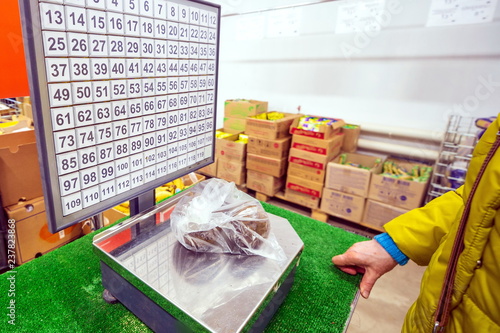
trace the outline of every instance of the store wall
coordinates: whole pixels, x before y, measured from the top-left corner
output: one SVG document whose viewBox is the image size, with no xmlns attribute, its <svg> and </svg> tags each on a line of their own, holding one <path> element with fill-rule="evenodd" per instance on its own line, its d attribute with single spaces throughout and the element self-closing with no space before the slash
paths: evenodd
<svg viewBox="0 0 500 333">
<path fill-rule="evenodd" d="M 431 0 L 386 0 L 383 16 L 373 23 L 380 31 L 348 33 L 335 33 L 337 16 L 340 6 L 346 5 L 347 1 L 324 2 L 313 5 L 239 15 L 232 14 L 298 3 L 298 1 L 251 1 L 221 0 L 223 11 L 221 34 L 218 107 L 219 111 L 218 126 L 222 128 L 224 99 L 245 98 L 267 100 L 272 110 L 296 112 L 299 105 L 303 113 L 343 118 L 352 123 L 368 123 L 428 130 L 438 133 L 443 131 L 449 114 L 478 117 L 496 115 L 500 110 L 500 4 L 496 9 L 493 22 L 431 27 L 426 27 L 431 4 Z"/>
</svg>

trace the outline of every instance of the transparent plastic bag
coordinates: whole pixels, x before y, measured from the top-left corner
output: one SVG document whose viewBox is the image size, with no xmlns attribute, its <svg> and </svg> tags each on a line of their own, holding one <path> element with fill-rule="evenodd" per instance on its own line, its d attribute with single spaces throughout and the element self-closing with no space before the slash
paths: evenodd
<svg viewBox="0 0 500 333">
<path fill-rule="evenodd" d="M 171 227 L 177 239 L 185 248 L 198 252 L 230 253 L 235 254 L 258 255 L 277 260 L 282 260 L 286 258 L 283 251 L 271 230 L 271 225 L 267 214 L 258 200 L 237 189 L 234 183 L 215 178 L 196 184 L 185 197 L 181 199 L 174 209 L 171 215 Z"/>
</svg>

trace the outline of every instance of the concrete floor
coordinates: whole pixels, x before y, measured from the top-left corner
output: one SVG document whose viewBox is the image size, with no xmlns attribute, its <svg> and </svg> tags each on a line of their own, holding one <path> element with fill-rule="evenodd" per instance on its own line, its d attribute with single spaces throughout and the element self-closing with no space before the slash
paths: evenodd
<svg viewBox="0 0 500 333">
<path fill-rule="evenodd" d="M 382 332 L 387 333 L 396 333 L 401 332 L 401 328 L 407 311 L 418 296 L 421 278 L 426 267 L 421 267 L 410 261 L 406 266 L 399 266 L 379 279 L 375 285 L 368 299 L 364 299 L 360 296 L 346 333 Z"/>
<path fill-rule="evenodd" d="M 366 300 L 360 297 L 357 304 L 346 333 L 362 333 L 366 332 L 377 333 L 396 333 L 400 332 L 407 311 L 419 294 L 420 283 L 425 267 L 421 267 L 410 261 L 406 266 L 398 266 L 393 270 L 380 278 L 375 285 L 370 295 L 369 299 Z M 330 218 L 328 222 L 330 224 L 367 237 L 372 237 L 378 233 L 366 227 L 360 227 L 354 223 Z M 268 202 L 272 204 L 307 216 L 311 216 L 311 210 L 287 202 L 279 199 L 271 198 Z"/>
</svg>

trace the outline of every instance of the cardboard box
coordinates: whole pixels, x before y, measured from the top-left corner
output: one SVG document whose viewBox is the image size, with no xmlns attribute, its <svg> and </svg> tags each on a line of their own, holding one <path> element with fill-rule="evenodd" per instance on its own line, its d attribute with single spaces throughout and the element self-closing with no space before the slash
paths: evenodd
<svg viewBox="0 0 500 333">
<path fill-rule="evenodd" d="M 50 233 L 47 224 L 44 201 L 43 197 L 39 197 L 32 200 L 6 207 L 5 209 L 8 219 L 15 219 L 16 242 L 15 240 L 16 251 L 16 264 L 22 264 L 40 256 L 65 244 L 81 236 L 82 234 L 82 223 L 78 223 L 55 234 Z"/>
<path fill-rule="evenodd" d="M 219 158 L 217 164 L 218 162 L 217 171 L 217 177 L 226 180 L 230 182 L 234 182 L 236 185 L 240 185 L 245 184 L 246 178 L 246 168 L 244 162 L 239 162 L 234 160 L 230 160 L 223 158 Z"/>
<path fill-rule="evenodd" d="M 409 211 L 405 209 L 386 204 L 369 199 L 368 199 L 366 203 L 365 210 L 363 217 L 363 223 L 373 226 L 379 229 L 382 229 L 383 225 L 388 222 L 397 217 Z"/>
<path fill-rule="evenodd" d="M 288 168 L 287 175 L 303 178 L 305 180 L 313 181 L 314 182 L 323 183 L 325 178 L 326 171 L 318 169 L 313 168 L 299 164 L 295 163 L 288 163 Z"/>
<path fill-rule="evenodd" d="M 319 203 L 320 199 L 317 197 L 309 195 L 289 189 L 285 189 L 285 198 L 286 200 L 300 205 L 306 207 L 313 209 L 317 209 L 319 207 Z"/>
<path fill-rule="evenodd" d="M 285 177 L 276 177 L 266 174 L 252 170 L 247 170 L 247 183 L 246 181 L 247 188 L 251 189 L 269 196 L 273 196 L 284 187 L 285 183 Z"/>
<path fill-rule="evenodd" d="M 14 133 L 12 132 L 17 132 L 26 130 L 30 130 L 30 125 L 31 127 L 32 120 L 22 115 L 16 116 L 18 115 L 13 115 L 11 121 L 3 122 L 1 118 L 0 119 L 0 135 Z"/>
<path fill-rule="evenodd" d="M 256 171 L 277 177 L 283 176 L 286 172 L 287 162 L 287 158 L 277 159 L 272 158 L 253 154 L 247 154 L 247 169 Z"/>
<path fill-rule="evenodd" d="M 399 179 L 381 174 L 372 174 L 368 196 L 371 199 L 409 210 L 420 207 L 427 191 L 428 182 L 419 182 L 408 180 Z M 387 160 L 393 161 L 407 170 L 411 170 L 413 165 L 419 165 L 423 166 L 426 164 L 414 163 L 409 163 L 405 161 L 391 158 Z"/>
<path fill-rule="evenodd" d="M 207 178 L 203 175 L 198 174 L 193 172 L 189 172 L 191 173 L 185 175 L 181 177 L 184 185 L 186 189 L 187 188 L 190 187 L 206 179 Z"/>
<path fill-rule="evenodd" d="M 288 175 L 286 182 L 286 188 L 308 195 L 314 196 L 320 198 L 321 198 L 323 187 L 323 183 L 318 183 L 307 180 L 305 180 L 302 178 Z"/>
<path fill-rule="evenodd" d="M 0 193 L 4 207 L 16 204 L 21 200 L 28 200 L 43 196 L 42 186 L 38 160 L 38 156 L 34 130 L 0 135 Z"/>
<path fill-rule="evenodd" d="M 291 125 L 295 118 L 300 117 L 300 114 L 282 113 L 286 116 L 284 118 L 276 120 L 258 119 L 251 116 L 247 118 L 246 125 L 245 133 L 251 136 L 268 139 L 278 139 L 288 137 L 290 136 L 289 131 Z"/>
<path fill-rule="evenodd" d="M 246 126 L 246 118 L 245 118 L 224 117 L 223 127 L 223 131 L 229 133 L 240 133 L 245 132 Z"/>
<path fill-rule="evenodd" d="M 344 134 L 344 139 L 342 147 L 342 151 L 347 152 L 355 152 L 357 149 L 358 142 L 361 131 L 361 127 L 358 125 L 348 124 L 342 127 L 342 131 Z"/>
<path fill-rule="evenodd" d="M 33 119 L 33 115 L 31 103 L 30 96 L 25 96 L 27 97 L 22 97 L 16 98 L 22 103 L 21 106 L 21 114 L 31 119 Z"/>
<path fill-rule="evenodd" d="M 323 192 L 323 196 L 321 202 L 321 210 L 333 216 L 339 217 L 353 222 L 361 222 L 363 215 L 364 208 L 366 199 L 355 195 L 352 195 L 337 191 L 331 189 L 325 188 Z"/>
<path fill-rule="evenodd" d="M 247 143 L 236 142 L 239 138 L 239 134 L 235 134 L 223 139 L 217 139 L 216 158 L 223 158 L 227 160 L 234 160 L 239 162 L 243 162 L 246 160 L 247 150 Z"/>
<path fill-rule="evenodd" d="M 214 163 L 208 165 L 202 168 L 198 169 L 198 172 L 202 173 L 208 176 L 215 177 L 217 177 L 217 158 L 216 160 L 215 158 Z"/>
<path fill-rule="evenodd" d="M 250 116 L 256 115 L 268 111 L 268 102 L 263 101 L 253 100 L 236 99 L 234 100 L 226 100 L 224 108 L 224 117 L 241 118 L 246 118 Z"/>
<path fill-rule="evenodd" d="M 112 224 L 125 217 L 129 216 L 130 215 L 113 208 L 112 208 L 103 212 L 103 226 L 106 226 Z"/>
<path fill-rule="evenodd" d="M 327 165 L 325 187 L 335 190 L 364 197 L 368 196 L 369 187 L 372 174 L 381 172 L 384 158 L 352 153 L 346 153 L 338 156 Z M 348 165 L 340 164 L 342 159 L 345 155 L 345 162 L 357 164 L 370 168 L 369 170 Z"/>
<path fill-rule="evenodd" d="M 226 138 L 215 138 L 215 149 L 217 150 L 218 147 L 222 141 L 228 138 L 233 141 L 238 139 L 240 133 L 244 133 L 242 131 L 236 132 L 229 132 L 224 130 L 224 128 L 219 128 L 221 129 L 217 129 L 216 132 L 223 132 L 226 134 L 232 134 L 229 136 L 224 137 Z"/>
<path fill-rule="evenodd" d="M 341 150 L 344 137 L 344 133 L 339 134 L 335 135 L 330 139 L 320 139 L 309 137 L 297 135 L 293 135 L 291 148 L 292 148 L 320 155 L 323 155 L 331 158 L 339 154 Z"/>
<path fill-rule="evenodd" d="M 289 162 L 301 165 L 315 169 L 325 171 L 327 163 L 331 161 L 335 156 L 321 155 L 294 148 L 291 148 L 289 154 Z"/>
<path fill-rule="evenodd" d="M 291 141 L 291 137 L 274 140 L 272 139 L 268 139 L 260 138 L 249 136 L 247 148 L 247 153 L 252 154 L 266 156 L 279 159 L 288 157 L 290 146 Z"/>
<path fill-rule="evenodd" d="M 96 230 L 93 228 L 92 223 L 93 223 L 91 218 L 90 218 L 81 222 L 82 224 L 82 236 L 92 233 L 92 232 Z"/>
<path fill-rule="evenodd" d="M 328 139 L 332 138 L 336 134 L 341 133 L 341 129 L 346 123 L 341 119 L 331 118 L 337 121 L 331 125 L 323 125 L 319 126 L 318 131 L 313 131 L 301 129 L 297 127 L 301 118 L 295 118 L 290 128 L 290 134 L 305 136 L 320 139 Z"/>
</svg>

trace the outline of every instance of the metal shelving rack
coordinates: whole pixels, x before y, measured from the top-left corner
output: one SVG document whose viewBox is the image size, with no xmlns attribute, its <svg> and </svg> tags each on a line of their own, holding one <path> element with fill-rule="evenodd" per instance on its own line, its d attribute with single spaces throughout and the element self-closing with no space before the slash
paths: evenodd
<svg viewBox="0 0 500 333">
<path fill-rule="evenodd" d="M 478 134 L 481 130 L 475 126 L 476 118 L 470 117 L 464 117 L 456 115 L 452 115 L 449 119 L 442 143 L 440 149 L 438 158 L 436 162 L 426 198 L 426 203 L 437 197 L 449 191 L 454 190 L 464 183 L 467 169 L 472 156 L 472 152 L 478 140 Z"/>
<path fill-rule="evenodd" d="M 19 101 L 13 98 L 2 98 L 4 99 L 0 99 L 0 119 L 10 119 L 14 115 L 20 115 L 22 103 Z"/>
</svg>

